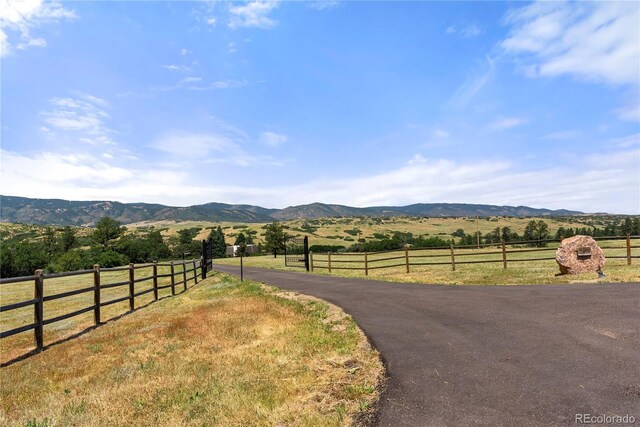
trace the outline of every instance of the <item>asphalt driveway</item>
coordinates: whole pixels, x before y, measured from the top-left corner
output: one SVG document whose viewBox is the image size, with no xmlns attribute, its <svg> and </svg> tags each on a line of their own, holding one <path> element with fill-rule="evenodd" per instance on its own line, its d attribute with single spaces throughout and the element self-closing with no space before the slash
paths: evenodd
<svg viewBox="0 0 640 427">
<path fill-rule="evenodd" d="M 389 375 L 389 381 L 381 402 L 377 426 L 444 426 L 487 425 L 498 426 L 575 425 L 576 414 L 599 416 L 632 415 L 640 425 L 640 284 L 531 285 L 527 286 L 446 286 L 392 283 L 245 267 L 245 277 L 285 289 L 316 296 L 339 306 L 352 316 L 382 355 Z M 215 270 L 239 275 L 238 267 L 216 265 Z"/>
</svg>

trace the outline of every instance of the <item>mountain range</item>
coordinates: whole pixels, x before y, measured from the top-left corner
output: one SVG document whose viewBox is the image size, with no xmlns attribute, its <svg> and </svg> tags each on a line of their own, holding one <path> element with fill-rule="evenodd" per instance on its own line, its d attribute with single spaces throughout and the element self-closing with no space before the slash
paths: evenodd
<svg viewBox="0 0 640 427">
<path fill-rule="evenodd" d="M 0 195 L 0 222 L 55 225 L 92 226 L 103 216 L 111 216 L 123 224 L 145 221 L 172 220 L 182 221 L 241 222 L 270 222 L 276 220 L 290 220 L 303 218 L 338 217 L 353 217 L 357 216 L 376 217 L 414 216 L 421 217 L 509 216 L 518 217 L 579 215 L 584 213 L 578 211 L 541 209 L 524 206 L 506 206 L 452 203 L 423 203 L 404 206 L 352 207 L 341 205 L 318 203 L 288 207 L 283 209 L 271 209 L 258 206 L 240 204 L 210 203 L 185 207 L 172 207 L 159 204 L 139 203 L 124 203 L 112 201 L 71 201 L 56 199 L 36 199 L 21 197 Z"/>
</svg>

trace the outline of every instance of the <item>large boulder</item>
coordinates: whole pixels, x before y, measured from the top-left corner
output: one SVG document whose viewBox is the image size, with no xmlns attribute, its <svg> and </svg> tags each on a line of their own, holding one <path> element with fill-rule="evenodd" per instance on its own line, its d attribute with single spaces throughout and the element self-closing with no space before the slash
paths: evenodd
<svg viewBox="0 0 640 427">
<path fill-rule="evenodd" d="M 577 235 L 573 237 L 567 238 L 562 241 L 556 253 L 555 259 L 559 265 L 562 274 L 578 274 L 588 272 L 598 272 L 603 268 L 606 260 L 603 251 L 592 237 L 588 236 Z"/>
</svg>

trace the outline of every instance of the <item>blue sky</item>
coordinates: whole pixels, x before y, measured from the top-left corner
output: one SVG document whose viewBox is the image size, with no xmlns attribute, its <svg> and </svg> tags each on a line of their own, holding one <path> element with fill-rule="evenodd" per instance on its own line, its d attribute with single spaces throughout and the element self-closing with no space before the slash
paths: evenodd
<svg viewBox="0 0 640 427">
<path fill-rule="evenodd" d="M 1 193 L 28 197 L 151 202 L 183 206 L 213 201 L 281 207 L 317 201 L 362 206 L 441 202 L 481 203 L 575 209 L 589 212 L 640 213 L 640 3 L 488 2 L 49 2 L 10 0 L 0 13 L 2 50 L 1 65 Z"/>
</svg>

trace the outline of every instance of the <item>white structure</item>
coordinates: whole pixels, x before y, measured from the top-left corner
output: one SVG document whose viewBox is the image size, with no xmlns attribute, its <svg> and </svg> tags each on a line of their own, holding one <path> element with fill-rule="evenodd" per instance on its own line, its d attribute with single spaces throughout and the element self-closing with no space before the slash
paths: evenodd
<svg viewBox="0 0 640 427">
<path fill-rule="evenodd" d="M 237 251 L 239 247 L 239 245 L 232 245 L 226 247 L 226 256 L 229 257 L 236 257 L 237 255 Z M 257 245 L 246 245 L 246 254 L 250 254 L 257 253 L 258 251 Z"/>
</svg>

